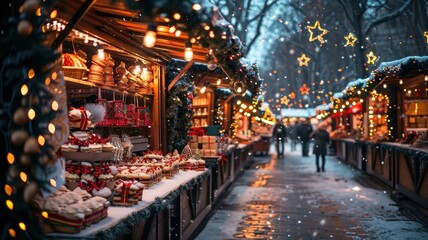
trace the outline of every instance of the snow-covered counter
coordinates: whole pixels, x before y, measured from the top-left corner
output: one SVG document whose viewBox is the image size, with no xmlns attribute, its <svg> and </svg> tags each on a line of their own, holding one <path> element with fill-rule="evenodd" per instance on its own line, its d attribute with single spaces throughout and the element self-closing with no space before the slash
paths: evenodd
<svg viewBox="0 0 428 240">
<path fill-rule="evenodd" d="M 51 239 L 171 239 L 187 239 L 211 210 L 211 170 L 203 171 L 181 171 L 172 178 L 164 180 L 148 189 L 143 191 L 143 200 L 136 205 L 129 207 L 110 206 L 108 210 L 108 217 L 99 222 L 92 225 L 76 234 L 71 234 L 53 233 L 47 236 Z"/>
</svg>

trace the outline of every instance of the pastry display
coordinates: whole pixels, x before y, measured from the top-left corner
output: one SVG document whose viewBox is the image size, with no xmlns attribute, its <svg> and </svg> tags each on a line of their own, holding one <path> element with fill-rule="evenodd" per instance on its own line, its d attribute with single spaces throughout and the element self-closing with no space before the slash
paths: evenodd
<svg viewBox="0 0 428 240">
<path fill-rule="evenodd" d="M 104 85 L 104 84 L 109 85 L 113 85 L 114 83 L 114 75 L 113 68 L 115 64 L 115 63 L 110 54 L 108 53 L 104 53 L 104 56 L 97 55 L 93 55 L 92 60 L 92 64 L 89 70 L 88 80 L 97 84 Z"/>
<path fill-rule="evenodd" d="M 44 200 L 40 195 L 36 195 L 31 204 L 35 209 L 36 214 L 40 216 L 44 225 L 44 229 L 50 229 L 57 232 L 72 233 L 78 233 L 83 229 L 107 217 L 108 212 L 108 208 L 110 204 L 105 198 L 99 197 L 92 197 L 85 191 L 77 187 L 73 192 L 64 188 L 58 191 Z"/>
</svg>

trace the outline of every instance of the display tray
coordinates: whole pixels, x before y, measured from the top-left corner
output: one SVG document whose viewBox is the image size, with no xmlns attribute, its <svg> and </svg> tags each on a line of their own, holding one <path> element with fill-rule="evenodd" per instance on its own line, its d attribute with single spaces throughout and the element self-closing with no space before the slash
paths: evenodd
<svg viewBox="0 0 428 240">
<path fill-rule="evenodd" d="M 82 161 L 91 161 L 89 162 L 98 161 L 110 161 L 114 159 L 115 153 L 116 152 L 71 152 L 63 151 L 62 153 L 63 157 L 67 160 Z"/>
</svg>

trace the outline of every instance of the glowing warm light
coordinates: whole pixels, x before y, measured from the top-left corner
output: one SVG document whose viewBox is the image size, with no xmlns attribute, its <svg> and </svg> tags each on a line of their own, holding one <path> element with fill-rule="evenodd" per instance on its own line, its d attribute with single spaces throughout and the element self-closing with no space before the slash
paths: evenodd
<svg viewBox="0 0 428 240">
<path fill-rule="evenodd" d="M 184 58 L 187 61 L 191 61 L 193 58 L 193 52 L 191 43 L 188 41 L 185 43 Z"/>
<path fill-rule="evenodd" d="M 35 74 L 35 73 L 34 69 L 30 69 L 27 76 L 28 76 L 29 80 L 30 79 L 34 78 Z"/>
<path fill-rule="evenodd" d="M 328 30 L 321 28 L 320 23 L 319 21 L 316 21 L 314 25 L 315 26 L 307 26 L 308 32 L 309 30 L 310 36 L 309 41 L 312 42 L 317 40 L 321 42 L 322 44 L 324 41 L 323 36 L 327 34 L 328 32 Z M 318 29 L 321 33 L 318 35 L 314 37 L 314 34 L 312 30 L 315 30 L 313 29 Z"/>
<path fill-rule="evenodd" d="M 45 139 L 42 135 L 39 135 L 38 137 L 38 141 L 39 145 L 43 146 L 44 145 L 46 140 Z"/>
<path fill-rule="evenodd" d="M 48 212 L 44 211 L 42 211 L 41 214 L 44 218 L 48 218 Z"/>
<path fill-rule="evenodd" d="M 36 11 L 36 16 L 41 16 L 41 8 L 38 8 Z"/>
<path fill-rule="evenodd" d="M 6 200 L 6 207 L 7 205 L 8 209 L 13 210 L 14 206 L 13 202 L 10 200 Z"/>
<path fill-rule="evenodd" d="M 241 103 L 240 99 L 239 101 L 238 99 L 237 104 L 240 105 Z"/>
<path fill-rule="evenodd" d="M 36 117 L 36 113 L 34 109 L 29 109 L 28 114 L 27 114 L 29 119 L 32 120 Z"/>
<path fill-rule="evenodd" d="M 375 62 L 375 61 L 378 57 L 374 55 L 375 54 L 371 51 L 370 50 L 369 54 L 366 54 L 367 58 L 367 64 L 373 64 L 374 66 Z"/>
<path fill-rule="evenodd" d="M 10 165 L 12 165 L 14 163 L 15 159 L 15 158 L 13 154 L 9 152 L 7 155 L 7 160 Z"/>
<path fill-rule="evenodd" d="M 54 187 L 58 186 L 57 185 L 55 180 L 54 179 L 50 179 L 50 184 Z"/>
<path fill-rule="evenodd" d="M 59 105 L 57 101 L 54 100 L 51 105 L 51 107 L 53 111 L 57 111 L 59 109 Z"/>
<path fill-rule="evenodd" d="M 9 196 L 11 195 L 13 190 L 11 186 L 7 184 L 6 184 L 4 188 L 5 193 Z"/>
<path fill-rule="evenodd" d="M 311 59 L 304 54 L 302 54 L 300 58 L 299 56 L 297 59 L 299 62 L 299 66 L 308 66 L 308 63 Z"/>
<path fill-rule="evenodd" d="M 180 20 L 181 19 L 181 15 L 179 13 L 175 13 L 173 16 L 174 19 L 176 20 Z"/>
<path fill-rule="evenodd" d="M 55 132 L 55 125 L 51 123 L 49 123 L 48 127 L 48 131 L 52 134 L 56 133 Z"/>
<path fill-rule="evenodd" d="M 400 79 L 399 82 L 400 86 L 401 85 L 403 84 L 403 80 Z"/>
<path fill-rule="evenodd" d="M 50 85 L 51 81 L 52 80 L 48 77 L 46 77 L 45 81 L 45 85 L 48 85 L 46 86 Z"/>
<path fill-rule="evenodd" d="M 26 226 L 23 222 L 19 222 L 19 227 L 22 229 L 20 230 L 26 231 Z"/>
<path fill-rule="evenodd" d="M 171 26 L 169 29 L 169 33 L 174 33 L 176 31 L 176 27 L 175 26 Z"/>
<path fill-rule="evenodd" d="M 156 40 L 156 28 L 157 28 L 155 24 L 150 24 L 148 28 L 148 30 L 145 35 L 143 41 L 143 45 L 148 48 L 153 48 L 155 46 Z"/>
<path fill-rule="evenodd" d="M 50 17 L 51 19 L 55 19 L 57 16 L 57 10 L 53 10 L 50 15 Z"/>
<path fill-rule="evenodd" d="M 222 84 L 221 83 L 221 79 L 218 79 L 216 83 L 218 85 Z"/>
<path fill-rule="evenodd" d="M 14 238 L 16 237 L 16 233 L 14 229 L 9 229 L 8 231 L 10 236 Z"/>
<path fill-rule="evenodd" d="M 428 81 L 428 75 L 426 75 L 424 80 L 427 81 Z"/>
<path fill-rule="evenodd" d="M 192 44 L 196 43 L 196 38 L 191 38 L 190 41 Z"/>
<path fill-rule="evenodd" d="M 97 52 L 98 57 L 100 60 L 104 60 L 105 58 L 105 54 L 104 49 L 98 49 L 98 54 Z"/>
<path fill-rule="evenodd" d="M 355 191 L 360 191 L 361 189 L 357 186 L 356 186 L 351 189 Z"/>
<path fill-rule="evenodd" d="M 200 91 L 200 93 L 203 93 L 201 94 L 205 93 L 207 87 L 205 86 L 203 86 Z"/>
<path fill-rule="evenodd" d="M 20 179 L 24 182 L 26 182 L 28 180 L 28 176 L 27 175 L 25 172 L 20 172 Z"/>
<path fill-rule="evenodd" d="M 55 80 L 57 79 L 57 72 L 53 72 L 51 76 L 52 79 Z"/>
<path fill-rule="evenodd" d="M 181 30 L 177 30 L 175 33 L 176 38 L 177 37 L 180 37 L 181 35 Z"/>
<path fill-rule="evenodd" d="M 27 93 L 28 95 L 28 92 L 29 90 L 27 85 L 25 84 L 23 84 L 20 90 L 22 95 L 25 96 Z"/>
<path fill-rule="evenodd" d="M 141 66 L 139 65 L 137 65 L 134 70 L 133 73 L 135 74 L 139 74 L 141 71 Z"/>
<path fill-rule="evenodd" d="M 202 8 L 200 4 L 194 4 L 192 7 L 193 10 L 198 11 Z"/>
<path fill-rule="evenodd" d="M 357 38 L 351 33 L 348 34 L 348 35 L 343 38 L 345 38 L 347 42 L 346 41 L 345 47 L 348 46 L 349 46 L 353 47 L 355 43 L 357 40 Z"/>
</svg>

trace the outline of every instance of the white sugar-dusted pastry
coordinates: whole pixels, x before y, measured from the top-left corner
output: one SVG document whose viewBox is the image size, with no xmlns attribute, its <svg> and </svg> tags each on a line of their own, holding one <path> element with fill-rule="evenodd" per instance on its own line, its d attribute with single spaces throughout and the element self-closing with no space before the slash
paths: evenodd
<svg viewBox="0 0 428 240">
<path fill-rule="evenodd" d="M 97 189 L 93 189 L 92 193 L 94 196 L 98 196 L 106 198 L 110 197 L 112 193 L 110 189 L 106 187 L 103 188 L 98 190 Z"/>
</svg>

